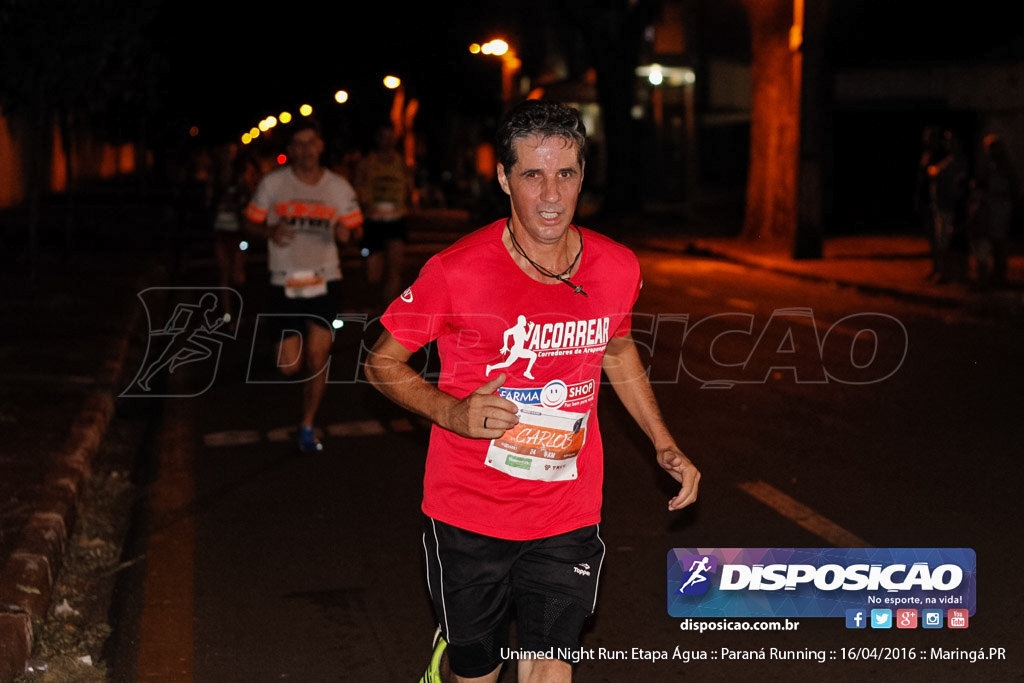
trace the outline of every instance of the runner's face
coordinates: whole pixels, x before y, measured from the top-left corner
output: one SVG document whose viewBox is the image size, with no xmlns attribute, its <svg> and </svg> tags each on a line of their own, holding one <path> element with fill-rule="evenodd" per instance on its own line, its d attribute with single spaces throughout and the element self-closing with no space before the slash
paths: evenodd
<svg viewBox="0 0 1024 683">
<path fill-rule="evenodd" d="M 378 149 L 388 151 L 395 148 L 396 140 L 396 135 L 394 130 L 390 128 L 383 128 L 378 132 L 377 141 Z"/>
<path fill-rule="evenodd" d="M 323 142 L 314 130 L 304 130 L 295 134 L 288 145 L 288 152 L 291 163 L 299 170 L 308 171 L 315 170 L 319 165 L 320 157 L 323 151 Z"/>
<path fill-rule="evenodd" d="M 563 239 L 573 219 L 583 179 L 583 168 L 578 160 L 576 147 L 569 139 L 558 137 L 544 138 L 537 133 L 530 137 L 514 142 L 517 162 L 510 170 L 498 164 L 498 178 L 502 188 L 511 197 L 512 226 L 520 240 L 533 241 L 542 244 L 554 244 Z"/>
</svg>

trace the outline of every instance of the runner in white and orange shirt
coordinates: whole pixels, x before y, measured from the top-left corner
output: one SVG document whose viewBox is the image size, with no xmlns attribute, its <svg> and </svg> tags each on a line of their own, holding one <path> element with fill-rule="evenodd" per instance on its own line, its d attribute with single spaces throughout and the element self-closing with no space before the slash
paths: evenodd
<svg viewBox="0 0 1024 683">
<path fill-rule="evenodd" d="M 322 372 L 329 358 L 333 341 L 332 321 L 341 310 L 342 274 L 337 245 L 358 236 L 362 228 L 363 218 L 355 191 L 349 182 L 321 165 L 324 144 L 319 124 L 313 119 L 305 118 L 289 125 L 286 165 L 267 174 L 260 182 L 246 211 L 249 230 L 267 239 L 270 286 L 267 305 L 276 346 L 275 361 L 279 370 L 288 377 L 305 371 L 299 429 L 299 449 L 304 452 L 322 451 L 322 445 L 315 429 L 314 421 L 326 387 L 328 373 Z"/>
</svg>

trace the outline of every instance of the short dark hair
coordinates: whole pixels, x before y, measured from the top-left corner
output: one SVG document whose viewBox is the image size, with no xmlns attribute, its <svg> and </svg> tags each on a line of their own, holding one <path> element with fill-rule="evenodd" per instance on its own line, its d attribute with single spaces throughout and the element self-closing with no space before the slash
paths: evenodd
<svg viewBox="0 0 1024 683">
<path fill-rule="evenodd" d="M 518 161 L 513 143 L 539 133 L 543 138 L 560 137 L 568 140 L 576 146 L 578 163 L 582 166 L 585 158 L 586 130 L 580 112 L 573 107 L 551 101 L 537 100 L 527 100 L 516 107 L 507 115 L 498 128 L 496 136 L 496 150 L 498 161 L 508 172 Z"/>
<path fill-rule="evenodd" d="M 309 117 L 302 117 L 295 120 L 288 125 L 286 140 L 286 144 L 290 144 L 295 136 L 302 131 L 312 130 L 319 138 L 323 139 L 323 132 L 320 124 L 315 118 Z"/>
</svg>

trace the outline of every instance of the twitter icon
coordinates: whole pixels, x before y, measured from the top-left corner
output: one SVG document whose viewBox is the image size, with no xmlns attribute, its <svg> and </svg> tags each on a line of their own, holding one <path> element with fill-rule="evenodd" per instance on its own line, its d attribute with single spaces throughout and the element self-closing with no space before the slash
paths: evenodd
<svg viewBox="0 0 1024 683">
<path fill-rule="evenodd" d="M 872 628 L 881 629 L 888 629 L 892 628 L 892 611 L 889 609 L 871 609 L 871 624 Z"/>
</svg>

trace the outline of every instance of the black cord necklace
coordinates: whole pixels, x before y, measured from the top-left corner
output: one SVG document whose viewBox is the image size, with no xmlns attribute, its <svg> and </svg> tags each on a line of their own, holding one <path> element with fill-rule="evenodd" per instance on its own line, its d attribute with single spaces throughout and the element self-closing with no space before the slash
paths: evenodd
<svg viewBox="0 0 1024 683">
<path fill-rule="evenodd" d="M 580 242 L 579 249 L 570 265 L 565 270 L 560 273 L 555 273 L 533 261 L 526 253 L 520 244 L 511 228 L 510 221 L 506 220 L 506 224 L 512 244 L 516 251 L 532 265 L 537 271 L 546 276 L 562 282 L 572 288 L 576 294 L 583 294 L 585 297 L 590 296 L 583 290 L 582 286 L 574 283 L 569 279 L 568 274 L 576 267 L 580 260 L 583 249 L 583 238 L 582 233 L 579 227 L 572 225 L 579 236 Z"/>
</svg>

